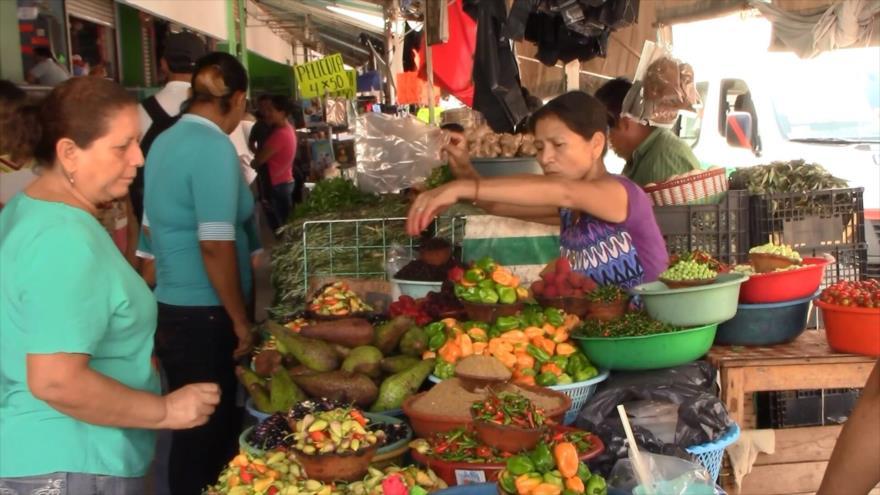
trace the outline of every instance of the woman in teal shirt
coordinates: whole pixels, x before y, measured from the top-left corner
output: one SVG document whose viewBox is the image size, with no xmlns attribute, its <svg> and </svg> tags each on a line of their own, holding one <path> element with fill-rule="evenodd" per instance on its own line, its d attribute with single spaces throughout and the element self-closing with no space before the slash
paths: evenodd
<svg viewBox="0 0 880 495">
<path fill-rule="evenodd" d="M 33 155 L 44 168 L 42 175 L 5 206 L 0 214 L 0 440 L 0 493 L 78 495 L 122 495 L 144 493 L 143 478 L 152 460 L 154 444 L 153 429 L 188 429 L 206 422 L 220 399 L 217 384 L 201 383 L 182 388 L 164 397 L 158 395 L 158 380 L 150 362 L 156 319 L 156 301 L 96 218 L 99 205 L 123 197 L 143 160 L 138 144 L 139 124 L 136 101 L 121 87 L 111 81 L 94 78 L 74 78 L 56 87 L 40 106 L 40 138 Z"/>
<path fill-rule="evenodd" d="M 145 167 L 145 217 L 149 222 L 150 242 L 156 265 L 156 297 L 159 303 L 156 351 L 171 389 L 202 380 L 220 384 L 222 398 L 216 412 L 207 424 L 193 430 L 173 433 L 169 465 L 169 485 L 175 495 L 199 495 L 206 484 L 214 482 L 225 465 L 238 451 L 237 438 L 242 426 L 242 410 L 236 404 L 237 381 L 234 372 L 236 360 L 249 354 L 252 324 L 245 304 L 253 287 L 250 255 L 257 247 L 253 227 L 254 199 L 243 177 L 237 154 L 228 134 L 236 128 L 244 115 L 248 80 L 246 71 L 234 57 L 225 53 L 212 53 L 197 61 L 193 74 L 191 97 L 185 104 L 181 119 L 157 138 L 150 149 Z"/>
</svg>

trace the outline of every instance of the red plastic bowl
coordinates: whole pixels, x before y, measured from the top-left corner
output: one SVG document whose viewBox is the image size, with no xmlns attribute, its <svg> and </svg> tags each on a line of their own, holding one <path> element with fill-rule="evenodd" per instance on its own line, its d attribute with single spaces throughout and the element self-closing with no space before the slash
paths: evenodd
<svg viewBox="0 0 880 495">
<path fill-rule="evenodd" d="M 505 468 L 505 463 L 473 463 L 448 461 L 432 458 L 419 453 L 412 448 L 410 452 L 415 462 L 432 470 L 451 487 L 466 484 L 496 481 L 499 473 Z M 588 461 L 603 453 L 605 446 L 601 439 L 592 433 L 589 438 L 593 448 L 579 457 L 583 461 Z M 575 431 L 577 428 L 558 426 L 556 431 Z"/>
<path fill-rule="evenodd" d="M 851 307 L 829 304 L 820 300 L 815 303 L 821 309 L 829 345 L 834 351 L 880 357 L 880 308 L 865 308 Z"/>
<path fill-rule="evenodd" d="M 739 302 L 743 304 L 762 304 L 784 302 L 795 300 L 810 296 L 818 290 L 824 275 L 825 267 L 829 261 L 824 258 L 813 257 L 804 259 L 800 268 L 779 272 L 749 275 L 749 280 L 742 284 L 740 291 Z"/>
</svg>

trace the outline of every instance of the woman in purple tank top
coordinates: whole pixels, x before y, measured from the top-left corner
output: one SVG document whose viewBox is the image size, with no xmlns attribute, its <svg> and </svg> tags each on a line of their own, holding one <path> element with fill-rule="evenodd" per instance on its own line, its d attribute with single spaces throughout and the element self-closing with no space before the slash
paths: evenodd
<svg viewBox="0 0 880 495">
<path fill-rule="evenodd" d="M 603 159 L 607 149 L 608 112 L 598 99 L 579 91 L 573 91 L 555 98 L 533 114 L 530 123 L 544 176 L 480 177 L 470 162 L 464 141 L 459 136 L 451 136 L 451 144 L 443 148 L 449 156 L 449 164 L 457 180 L 419 195 L 408 213 L 407 230 L 410 235 L 418 235 L 444 209 L 459 201 L 472 201 L 490 214 L 560 226 L 560 253 L 569 260 L 574 269 L 588 275 L 601 285 L 614 284 L 629 288 L 644 282 L 654 281 L 668 265 L 666 246 L 656 222 L 649 198 L 637 185 L 624 177 L 611 174 L 606 170 Z"/>
</svg>

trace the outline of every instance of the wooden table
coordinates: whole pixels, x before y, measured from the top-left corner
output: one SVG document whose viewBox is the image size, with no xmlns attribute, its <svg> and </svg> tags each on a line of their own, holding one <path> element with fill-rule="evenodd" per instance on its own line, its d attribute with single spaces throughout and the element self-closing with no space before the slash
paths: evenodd
<svg viewBox="0 0 880 495">
<path fill-rule="evenodd" d="M 788 344 L 770 347 L 715 346 L 709 351 L 708 359 L 720 372 L 722 398 L 733 420 L 742 425 L 746 412 L 744 406 L 747 397 L 756 392 L 810 389 L 860 388 L 864 386 L 876 360 L 865 356 L 837 353 L 828 348 L 824 330 L 807 330 L 798 339 Z M 784 429 L 776 430 L 776 453 L 772 455 L 760 454 L 752 471 L 744 478 L 741 493 L 759 495 L 794 494 L 815 492 L 819 485 L 841 426 L 828 426 Z"/>
</svg>

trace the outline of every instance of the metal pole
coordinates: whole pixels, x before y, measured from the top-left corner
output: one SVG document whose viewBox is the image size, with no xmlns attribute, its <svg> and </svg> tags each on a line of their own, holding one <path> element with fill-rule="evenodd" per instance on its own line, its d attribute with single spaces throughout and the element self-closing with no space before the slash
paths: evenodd
<svg viewBox="0 0 880 495">
<path fill-rule="evenodd" d="M 239 39 L 239 53 L 238 58 L 246 70 L 248 69 L 248 52 L 246 38 L 247 15 L 246 4 L 247 0 L 236 0 L 238 5 Z"/>
<path fill-rule="evenodd" d="M 426 67 L 428 90 L 427 88 L 429 115 L 429 124 L 432 126 L 436 125 L 434 110 L 434 84 L 432 54 L 432 46 L 427 43 L 428 16 L 426 14 L 423 29 L 426 52 Z"/>
<path fill-rule="evenodd" d="M 227 47 L 228 53 L 237 57 L 238 55 L 237 33 L 235 4 L 236 0 L 226 0 L 227 14 L 227 38 L 228 36 Z"/>
<path fill-rule="evenodd" d="M 394 21 L 396 17 L 394 11 L 397 6 L 397 2 L 392 0 L 389 4 L 384 13 L 385 29 L 385 64 L 388 69 L 387 80 L 385 86 L 385 105 L 393 105 L 396 101 L 395 90 L 392 79 L 396 76 L 391 69 L 392 65 L 392 53 L 395 45 L 394 40 Z"/>
</svg>

